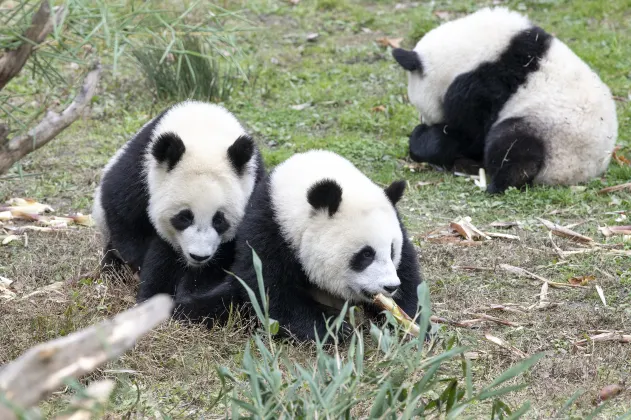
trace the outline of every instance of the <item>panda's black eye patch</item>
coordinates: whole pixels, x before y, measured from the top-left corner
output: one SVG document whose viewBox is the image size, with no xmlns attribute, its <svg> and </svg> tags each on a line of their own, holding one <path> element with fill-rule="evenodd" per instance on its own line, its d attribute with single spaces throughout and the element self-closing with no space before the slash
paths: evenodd
<svg viewBox="0 0 631 420">
<path fill-rule="evenodd" d="M 212 225 L 219 235 L 221 235 L 227 231 L 230 227 L 230 223 L 226 220 L 224 213 L 220 211 L 218 211 L 214 216 L 212 221 Z"/>
<path fill-rule="evenodd" d="M 171 223 L 176 230 L 180 231 L 184 230 L 190 227 L 194 222 L 194 214 L 190 209 L 186 209 L 181 211 L 176 215 L 171 218 Z"/>
<path fill-rule="evenodd" d="M 391 245 L 391 260 L 394 260 L 395 255 L 394 244 L 393 242 Z"/>
<path fill-rule="evenodd" d="M 374 261 L 376 253 L 374 249 L 369 246 L 365 246 L 359 251 L 355 254 L 351 260 L 350 265 L 351 269 L 357 272 L 360 272 L 366 269 Z"/>
</svg>

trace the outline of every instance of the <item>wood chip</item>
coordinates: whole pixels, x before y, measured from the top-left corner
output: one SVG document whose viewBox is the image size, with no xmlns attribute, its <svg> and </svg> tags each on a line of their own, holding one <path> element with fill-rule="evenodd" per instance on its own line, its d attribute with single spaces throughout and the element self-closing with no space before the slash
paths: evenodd
<svg viewBox="0 0 631 420">
<path fill-rule="evenodd" d="M 492 238 L 499 238 L 504 239 L 515 240 L 519 241 L 520 237 L 516 235 L 507 234 L 494 232 L 484 232 L 486 235 Z"/>
<path fill-rule="evenodd" d="M 540 310 L 541 309 L 548 307 L 550 303 L 548 297 L 549 282 L 544 282 L 541 289 L 539 303 L 537 306 Z"/>
<path fill-rule="evenodd" d="M 576 276 L 569 279 L 568 278 L 568 283 L 575 285 L 578 285 L 587 286 L 589 282 L 596 280 L 596 277 L 593 275 L 590 275 L 586 276 Z"/>
<path fill-rule="evenodd" d="M 3 245 L 7 245 L 12 242 L 20 239 L 20 237 L 16 235 L 12 234 L 10 235 L 0 235 L 0 244 Z"/>
<path fill-rule="evenodd" d="M 475 180 L 474 181 L 475 185 L 479 187 L 482 191 L 487 189 L 487 181 L 486 174 L 484 168 L 480 167 L 482 168 L 479 168 L 479 176 L 478 174 L 479 179 Z"/>
<path fill-rule="evenodd" d="M 565 227 L 541 218 L 536 218 L 540 221 L 554 234 L 558 236 L 567 238 L 583 243 L 592 243 L 593 239 L 573 231 Z"/>
<path fill-rule="evenodd" d="M 478 240 L 490 239 L 490 237 L 484 233 L 474 226 L 471 222 L 472 219 L 469 217 L 466 217 L 450 223 L 450 228 L 454 230 L 460 234 L 464 239 L 473 241 Z"/>
<path fill-rule="evenodd" d="M 493 336 L 486 332 L 485 337 L 486 339 L 496 345 L 509 351 L 518 357 L 524 359 L 528 357 L 528 355 L 522 351 L 511 345 L 500 338 Z"/>
<path fill-rule="evenodd" d="M 13 281 L 5 277 L 0 276 L 0 299 L 7 300 L 11 300 L 15 298 L 16 297 L 16 293 L 12 290 L 11 291 L 10 287 L 13 282 Z"/>
<path fill-rule="evenodd" d="M 604 194 L 626 190 L 630 190 L 631 192 L 631 183 L 624 183 L 626 184 L 621 184 L 604 188 L 597 193 L 601 194 Z"/>
<path fill-rule="evenodd" d="M 514 221 L 504 221 L 506 222 L 500 221 L 495 221 L 497 222 L 493 222 L 488 226 L 495 228 L 504 228 L 506 229 L 514 227 L 518 227 L 521 225 L 520 222 Z"/>
<path fill-rule="evenodd" d="M 54 211 L 52 207 L 48 205 L 40 203 L 32 199 L 17 198 L 13 198 L 8 201 L 6 206 L 0 206 L 0 211 L 8 211 L 15 212 L 13 211 L 35 214 L 41 214 L 50 212 Z"/>
<path fill-rule="evenodd" d="M 604 306 L 607 307 L 607 305 L 603 290 L 601 286 L 597 285 L 595 285 L 596 290 Z"/>
<path fill-rule="evenodd" d="M 396 48 L 400 48 L 402 42 L 404 38 L 394 38 L 384 37 L 376 40 L 379 45 L 386 47 Z"/>
<path fill-rule="evenodd" d="M 606 237 L 610 237 L 616 235 L 631 235 L 631 226 L 627 225 L 625 226 L 608 226 L 600 227 L 598 228 L 601 233 Z"/>
<path fill-rule="evenodd" d="M 491 304 L 491 305 L 483 307 L 478 308 L 474 311 L 478 312 L 482 312 L 494 310 L 514 313 L 521 314 L 526 314 L 525 308 L 520 305 L 514 304 Z M 548 283 L 543 283 L 546 284 Z"/>
<path fill-rule="evenodd" d="M 477 317 L 475 319 L 479 319 L 493 322 L 498 324 L 507 326 L 518 327 L 526 325 L 521 323 L 505 320 L 500 318 L 485 314 L 481 313 L 475 313 L 470 315 Z"/>
<path fill-rule="evenodd" d="M 477 320 L 455 321 L 449 320 L 445 318 L 436 316 L 431 316 L 430 320 L 434 323 L 439 324 L 445 324 L 456 327 L 465 328 L 471 328 L 474 324 L 482 322 L 482 320 L 476 319 Z"/>
<path fill-rule="evenodd" d="M 585 339 L 580 340 L 573 343 L 576 346 L 582 346 L 590 342 L 610 342 L 631 343 L 631 334 L 622 334 L 621 332 L 613 331 L 608 332 L 603 332 Z"/>
<path fill-rule="evenodd" d="M 558 288 L 569 287 L 581 287 L 583 286 L 561 283 L 553 282 L 543 277 L 537 275 L 526 270 L 522 268 L 506 264 L 500 264 L 500 268 L 508 272 L 516 275 L 520 277 L 526 277 L 540 281 L 548 283 L 552 287 Z"/>
</svg>

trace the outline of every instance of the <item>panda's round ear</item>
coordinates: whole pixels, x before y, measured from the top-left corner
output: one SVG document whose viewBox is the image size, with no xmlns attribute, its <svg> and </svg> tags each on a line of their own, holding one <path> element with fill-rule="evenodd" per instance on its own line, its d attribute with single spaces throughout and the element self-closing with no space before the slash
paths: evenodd
<svg viewBox="0 0 631 420">
<path fill-rule="evenodd" d="M 333 216 L 337 211 L 342 199 L 342 188 L 336 181 L 329 179 L 324 179 L 317 182 L 308 190 L 307 197 L 308 201 L 313 208 L 317 210 L 328 210 L 329 217 Z"/>
<path fill-rule="evenodd" d="M 254 142 L 250 135 L 244 134 L 237 138 L 237 139 L 228 149 L 228 157 L 233 167 L 238 175 L 242 175 L 246 164 L 249 162 L 253 155 L 255 148 Z"/>
<path fill-rule="evenodd" d="M 180 160 L 186 149 L 182 139 L 176 134 L 172 132 L 167 132 L 159 135 L 153 143 L 151 152 L 155 159 L 160 163 L 166 163 L 168 168 L 167 171 L 172 170 Z"/>
<path fill-rule="evenodd" d="M 413 50 L 409 51 L 401 48 L 394 48 L 392 51 L 392 55 L 401 67 L 408 71 L 422 71 L 423 67 L 419 55 Z"/>
<path fill-rule="evenodd" d="M 395 181 L 387 187 L 384 191 L 389 200 L 392 204 L 394 206 L 399 202 L 403 195 L 406 187 L 406 180 L 398 180 L 400 181 Z"/>
</svg>

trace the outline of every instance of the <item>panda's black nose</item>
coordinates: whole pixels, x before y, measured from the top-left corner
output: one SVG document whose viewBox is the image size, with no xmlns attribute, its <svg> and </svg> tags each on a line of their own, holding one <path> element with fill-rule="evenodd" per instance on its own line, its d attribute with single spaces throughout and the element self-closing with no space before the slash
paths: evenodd
<svg viewBox="0 0 631 420">
<path fill-rule="evenodd" d="M 392 294 L 396 292 L 398 288 L 398 286 L 384 286 L 383 288 L 387 293 Z"/>
<path fill-rule="evenodd" d="M 204 261 L 210 258 L 210 255 L 206 256 L 200 256 L 195 254 L 189 253 L 190 257 L 194 260 L 200 262 Z"/>
</svg>

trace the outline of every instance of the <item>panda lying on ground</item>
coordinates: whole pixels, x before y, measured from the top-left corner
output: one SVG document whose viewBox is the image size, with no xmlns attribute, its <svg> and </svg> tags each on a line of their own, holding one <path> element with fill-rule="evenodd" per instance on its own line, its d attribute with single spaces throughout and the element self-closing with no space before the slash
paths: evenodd
<svg viewBox="0 0 631 420">
<path fill-rule="evenodd" d="M 147 124 L 117 152 L 104 169 L 101 182 L 95 193 L 93 216 L 101 231 L 105 244 L 105 255 L 102 262 L 103 266 L 127 264 L 136 272 L 140 271 L 140 285 L 138 300 L 142 301 L 158 293 L 174 294 L 179 281 L 185 282 L 189 291 L 200 278 L 207 282 L 225 277 L 223 269 L 231 266 L 234 256 L 234 237 L 254 187 L 264 174 L 263 164 L 258 149 L 234 116 L 220 106 L 187 100 L 168 109 Z"/>
<path fill-rule="evenodd" d="M 337 315 L 345 300 L 355 304 L 363 304 L 369 314 L 375 315 L 379 312 L 371 303 L 374 295 L 378 293 L 393 297 L 397 304 L 412 317 L 418 309 L 417 288 L 421 281 L 416 251 L 407 236 L 395 206 L 404 193 L 405 181 L 395 182 L 384 190 L 376 185 L 347 160 L 329 151 L 312 151 L 294 155 L 280 165 L 256 187 L 237 235 L 237 254 L 232 271 L 245 282 L 259 296 L 257 279 L 252 261 L 252 248 L 262 260 L 262 272 L 269 301 L 270 317 L 278 321 L 283 329 L 299 340 L 314 340 L 316 332 L 321 339 L 326 333 L 325 317 Z M 179 315 L 195 319 L 221 316 L 230 301 L 237 302 L 248 299 L 237 280 L 230 276 L 213 290 L 199 296 L 177 295 L 175 300 Z M 349 325 L 345 325 L 342 334 L 348 333 Z"/>
<path fill-rule="evenodd" d="M 408 71 L 408 93 L 410 101 L 421 113 L 424 123 L 416 127 L 410 137 L 410 156 L 416 161 L 432 163 L 450 168 L 459 157 L 482 162 L 491 180 L 487 192 L 502 193 L 510 186 L 519 187 L 532 183 L 568 185 L 588 181 L 606 171 L 617 137 L 616 109 L 610 90 L 588 66 L 563 43 L 519 14 L 503 8 L 486 8 L 463 18 L 448 22 L 429 32 L 419 41 L 413 51 L 394 49 L 393 56 L 402 68 Z"/>
</svg>

